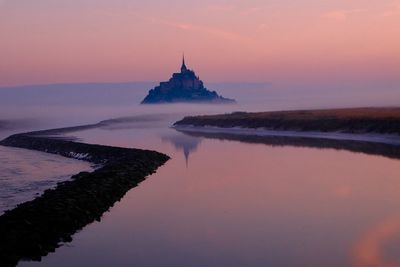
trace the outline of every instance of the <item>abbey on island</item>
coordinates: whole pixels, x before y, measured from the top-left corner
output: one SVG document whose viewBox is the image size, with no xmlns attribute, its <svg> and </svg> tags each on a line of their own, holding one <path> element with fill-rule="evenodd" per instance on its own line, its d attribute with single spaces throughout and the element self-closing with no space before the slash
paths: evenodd
<svg viewBox="0 0 400 267">
<path fill-rule="evenodd" d="M 187 102 L 210 103 L 236 103 L 234 99 L 225 98 L 219 95 L 214 91 L 210 91 L 206 88 L 205 88 L 203 83 L 195 73 L 194 71 L 187 68 L 185 62 L 184 55 L 182 59 L 181 72 L 173 74 L 169 81 L 162 82 L 157 86 L 149 91 L 148 94 L 140 104 L 151 104 L 172 103 Z"/>
</svg>

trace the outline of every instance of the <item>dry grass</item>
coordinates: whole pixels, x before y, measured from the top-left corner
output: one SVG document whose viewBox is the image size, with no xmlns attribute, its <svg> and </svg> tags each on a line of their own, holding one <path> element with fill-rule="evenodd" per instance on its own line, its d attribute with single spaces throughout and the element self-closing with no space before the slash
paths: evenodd
<svg viewBox="0 0 400 267">
<path fill-rule="evenodd" d="M 226 118 L 269 119 L 297 119 L 295 120 L 304 119 L 329 119 L 333 118 L 340 119 L 400 119 L 400 108 L 348 108 L 346 109 L 337 109 L 315 110 L 304 110 L 284 111 L 262 112 L 249 113 L 243 112 L 238 112 L 230 114 L 218 115 L 198 116 L 204 118 L 222 119 Z"/>
<path fill-rule="evenodd" d="M 177 122 L 176 125 L 185 125 L 228 127 L 265 128 L 276 130 L 322 131 L 325 132 L 339 131 L 355 133 L 377 133 L 400 134 L 400 108 L 352 108 L 350 109 L 309 110 L 286 111 L 264 112 L 253 113 L 239 112 L 235 112 L 231 114 L 213 115 L 191 117 L 187 117 L 182 120 Z"/>
</svg>

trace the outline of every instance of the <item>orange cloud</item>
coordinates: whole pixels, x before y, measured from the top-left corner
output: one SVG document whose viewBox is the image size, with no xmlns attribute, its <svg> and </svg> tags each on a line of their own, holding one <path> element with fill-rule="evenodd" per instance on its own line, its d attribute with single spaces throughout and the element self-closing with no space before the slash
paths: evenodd
<svg viewBox="0 0 400 267">
<path fill-rule="evenodd" d="M 209 11 L 220 12 L 225 12 L 235 9 L 235 6 L 234 5 L 230 5 L 226 4 L 228 5 L 211 5 L 207 6 L 207 8 Z"/>
<path fill-rule="evenodd" d="M 336 10 L 325 13 L 321 16 L 324 18 L 331 19 L 338 21 L 344 21 L 348 19 L 351 15 L 359 13 L 364 11 L 366 10 L 360 9 L 353 9 L 349 10 Z"/>
<path fill-rule="evenodd" d="M 251 15 L 262 10 L 262 8 L 258 7 L 250 7 L 252 8 L 247 8 L 241 11 L 240 12 L 241 15 L 246 16 Z"/>
<path fill-rule="evenodd" d="M 400 13 L 400 1 L 396 2 L 392 2 L 388 8 L 387 9 L 387 10 L 382 13 L 382 16 L 387 17 L 395 15 L 399 15 Z"/>
<path fill-rule="evenodd" d="M 177 28 L 183 30 L 192 30 L 219 37 L 224 39 L 236 41 L 250 42 L 253 41 L 251 38 L 237 33 L 231 32 L 216 28 L 198 25 L 187 23 L 177 22 L 169 20 L 162 19 L 156 18 L 149 18 L 152 22 L 159 23 L 169 26 Z"/>
<path fill-rule="evenodd" d="M 264 9 L 265 8 L 259 7 L 248 7 L 242 8 L 234 5 L 230 5 L 226 4 L 228 5 L 213 5 L 207 6 L 207 10 L 210 11 L 215 12 L 219 12 L 224 13 L 229 11 L 233 11 L 237 14 L 243 16 L 248 16 L 260 11 Z"/>
</svg>

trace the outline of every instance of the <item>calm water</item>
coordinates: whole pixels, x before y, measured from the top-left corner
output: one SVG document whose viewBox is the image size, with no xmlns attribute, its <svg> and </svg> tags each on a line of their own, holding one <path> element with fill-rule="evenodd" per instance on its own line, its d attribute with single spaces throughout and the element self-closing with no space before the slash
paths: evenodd
<svg viewBox="0 0 400 267">
<path fill-rule="evenodd" d="M 311 103 L 314 98 L 310 96 L 310 103 L 303 102 L 298 106 L 272 100 L 252 105 L 250 99 L 243 105 L 222 107 L 181 105 L 159 107 L 83 105 L 49 106 L 49 111 L 41 111 L 34 106 L 25 106 L 21 114 L 11 114 L 13 118 L 24 118 L 24 114 L 33 114 L 37 124 L 7 130 L 16 132 L 35 127 L 46 128 L 96 122 L 104 119 L 137 116 L 123 123 L 111 124 L 107 127 L 72 133 L 84 142 L 151 149 L 166 153 L 173 157 L 153 175 L 131 191 L 96 223 L 91 224 L 75 235 L 73 240 L 39 262 L 20 262 L 21 266 L 232 266 L 400 266 L 400 161 L 381 156 L 350 152 L 345 150 L 321 149 L 310 147 L 277 146 L 228 140 L 189 136 L 169 128 L 172 123 L 186 114 L 226 112 L 234 110 L 259 110 L 297 108 Z M 23 171 L 30 173 L 31 164 L 24 154 L 11 157 L 21 161 L 19 166 L 29 166 Z M 0 151 L 0 155 L 11 155 L 7 152 Z M 136 103 L 140 100 L 139 96 L 131 101 Z M 5 165 L 0 165 L 2 172 Z"/>
<path fill-rule="evenodd" d="M 168 128 L 169 119 L 156 122 L 121 124 L 106 128 L 74 133 L 85 142 L 154 149 L 169 154 L 172 159 L 138 187 L 132 190 L 104 216 L 102 221 L 88 226 L 75 236 L 73 242 L 62 247 L 39 263 L 24 263 L 19 266 L 390 266 L 391 262 L 400 265 L 399 247 L 400 239 L 400 161 L 378 156 L 354 153 L 343 150 L 270 146 L 233 141 L 202 138 L 188 136 Z"/>
</svg>

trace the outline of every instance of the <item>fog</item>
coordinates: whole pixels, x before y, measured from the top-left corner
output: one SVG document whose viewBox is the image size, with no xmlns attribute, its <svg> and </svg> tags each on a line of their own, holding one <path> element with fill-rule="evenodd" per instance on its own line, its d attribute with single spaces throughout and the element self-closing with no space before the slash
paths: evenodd
<svg viewBox="0 0 400 267">
<path fill-rule="evenodd" d="M 129 83 L 98 83 L 37 85 L 16 87 L 0 88 L 0 131 L 13 131 L 37 129 L 95 123 L 100 121 L 114 118 L 135 116 L 143 114 L 172 114 L 171 123 L 176 119 L 186 115 L 222 113 L 237 111 L 260 111 L 294 109 L 306 109 L 344 107 L 379 106 L 396 106 L 400 101 L 400 90 L 395 87 L 386 86 L 385 89 L 357 89 L 313 86 L 293 86 L 275 85 L 267 82 L 263 83 L 206 83 L 206 87 L 210 90 L 214 90 L 223 96 L 236 99 L 239 104 L 231 105 L 185 104 L 153 105 L 140 105 L 141 100 L 145 97 L 149 89 L 155 86 L 157 82 L 133 82 Z"/>
</svg>

